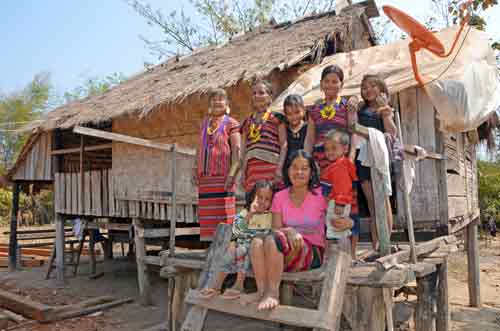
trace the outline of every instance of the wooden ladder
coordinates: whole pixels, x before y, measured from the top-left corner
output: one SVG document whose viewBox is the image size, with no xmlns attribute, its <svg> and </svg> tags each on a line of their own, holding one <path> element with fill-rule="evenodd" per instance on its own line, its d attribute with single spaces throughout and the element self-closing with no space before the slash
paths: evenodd
<svg viewBox="0 0 500 331">
<path fill-rule="evenodd" d="M 95 244 L 93 231 L 87 228 L 87 221 L 83 225 L 83 230 L 81 239 L 79 239 L 78 243 L 78 247 L 75 249 L 71 243 L 69 251 L 65 247 L 65 259 L 69 252 L 68 261 L 65 260 L 64 262 L 66 266 L 73 266 L 73 276 L 76 276 L 80 261 L 85 239 L 88 236 L 90 256 L 91 260 L 91 274 L 95 274 L 95 261 L 94 248 Z M 49 279 L 52 271 L 56 269 L 55 261 L 56 259 L 56 243 L 55 240 L 49 261 L 45 279 Z M 66 244 L 63 246 L 66 247 Z"/>
<path fill-rule="evenodd" d="M 246 306 L 242 306 L 233 302 L 217 297 L 210 299 L 202 299 L 199 295 L 199 290 L 205 287 L 214 286 L 216 270 L 231 238 L 231 225 L 219 224 L 217 228 L 216 235 L 208 252 L 207 260 L 200 276 L 197 290 L 189 290 L 184 301 L 191 305 L 180 330 L 186 331 L 201 331 L 208 310 L 214 310 L 230 314 L 257 319 L 276 322 L 289 325 L 312 328 L 317 331 L 324 330 L 338 330 L 340 322 L 345 291 L 351 264 L 350 244 L 348 238 L 335 242 L 329 242 L 325 254 L 325 262 L 321 268 L 310 271 L 284 274 L 283 279 L 305 282 L 312 281 L 322 281 L 322 289 L 318 309 L 311 309 L 282 304 L 270 311 L 257 311 L 257 304 L 250 304 Z"/>
</svg>

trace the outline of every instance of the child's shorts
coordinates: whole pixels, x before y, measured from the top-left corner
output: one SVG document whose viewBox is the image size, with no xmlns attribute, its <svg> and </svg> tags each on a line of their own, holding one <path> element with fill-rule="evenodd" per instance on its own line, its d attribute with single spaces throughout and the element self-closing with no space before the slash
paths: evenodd
<svg viewBox="0 0 500 331">
<path fill-rule="evenodd" d="M 351 234 L 354 235 L 359 235 L 360 233 L 360 218 L 359 214 L 351 214 L 350 217 L 353 221 L 353 226 L 351 229 Z"/>
</svg>

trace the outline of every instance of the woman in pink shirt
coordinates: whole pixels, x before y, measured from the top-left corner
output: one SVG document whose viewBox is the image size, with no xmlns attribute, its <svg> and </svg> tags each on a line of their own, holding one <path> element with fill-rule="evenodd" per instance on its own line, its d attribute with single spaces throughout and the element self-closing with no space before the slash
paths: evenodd
<svg viewBox="0 0 500 331">
<path fill-rule="evenodd" d="M 271 209 L 273 216 L 273 235 L 269 236 L 264 239 L 257 238 L 252 241 L 250 254 L 253 271 L 255 275 L 258 291 L 241 297 L 241 303 L 246 304 L 259 301 L 258 310 L 272 309 L 279 305 L 279 288 L 283 271 L 290 272 L 309 270 L 320 267 L 322 263 L 325 246 L 325 218 L 327 206 L 327 202 L 321 193 L 317 168 L 311 155 L 303 150 L 297 150 L 288 160 L 283 172 L 284 180 L 287 188 L 275 194 Z"/>
</svg>

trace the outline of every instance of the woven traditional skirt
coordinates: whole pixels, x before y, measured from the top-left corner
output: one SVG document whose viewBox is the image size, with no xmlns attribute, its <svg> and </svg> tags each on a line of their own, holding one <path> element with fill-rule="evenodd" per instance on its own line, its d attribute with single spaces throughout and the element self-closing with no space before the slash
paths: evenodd
<svg viewBox="0 0 500 331">
<path fill-rule="evenodd" d="M 208 176 L 199 178 L 198 220 L 200 225 L 200 241 L 211 241 L 214 236 L 216 227 L 220 223 L 225 223 L 232 224 L 236 213 L 234 190 L 227 192 L 224 187 L 225 177 L 223 176 Z"/>
<path fill-rule="evenodd" d="M 254 186 L 257 181 L 262 180 L 273 181 L 275 174 L 278 165 L 273 163 L 268 162 L 255 158 L 248 160 L 245 176 L 244 188 L 246 192 L 250 192 Z M 280 189 L 283 183 L 275 184 L 275 189 Z"/>
</svg>

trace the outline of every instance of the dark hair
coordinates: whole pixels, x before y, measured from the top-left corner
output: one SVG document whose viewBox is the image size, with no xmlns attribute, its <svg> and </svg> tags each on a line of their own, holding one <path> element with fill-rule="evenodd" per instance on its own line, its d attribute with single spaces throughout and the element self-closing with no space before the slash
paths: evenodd
<svg viewBox="0 0 500 331">
<path fill-rule="evenodd" d="M 304 107 L 304 103 L 302 98 L 300 95 L 296 94 L 289 94 L 285 99 L 283 105 L 284 112 L 286 113 L 286 108 L 290 106 L 296 105 L 302 107 Z"/>
<path fill-rule="evenodd" d="M 226 102 L 228 101 L 228 97 L 227 93 L 224 89 L 220 88 L 215 88 L 211 90 L 210 91 L 208 97 L 209 103 L 214 97 L 218 96 L 222 96 L 225 98 Z"/>
<path fill-rule="evenodd" d="M 272 182 L 265 180 L 258 180 L 248 194 L 246 194 L 245 201 L 245 208 L 249 210 L 254 200 L 258 190 L 264 188 L 270 189 L 273 193 L 274 195 L 274 188 Z"/>
<path fill-rule="evenodd" d="M 312 155 L 304 150 L 300 149 L 293 152 L 287 160 L 284 167 L 283 172 L 283 177 L 285 185 L 288 187 L 292 186 L 289 176 L 288 172 L 290 167 L 295 159 L 300 157 L 307 160 L 311 170 L 311 173 L 309 181 L 308 186 L 309 191 L 313 192 L 313 189 L 319 187 L 320 183 L 319 176 L 319 172 L 316 164 Z"/>
<path fill-rule="evenodd" d="M 381 93 L 385 93 L 388 98 L 389 96 L 388 88 L 385 82 L 379 75 L 373 74 L 367 74 L 365 75 L 364 75 L 361 82 L 361 87 L 365 82 L 369 81 L 373 81 L 376 84 L 379 89 Z"/>
<path fill-rule="evenodd" d="M 344 74 L 342 69 L 337 65 L 330 65 L 326 67 L 325 67 L 322 72 L 321 75 L 321 81 L 325 79 L 327 75 L 332 74 L 334 74 L 338 76 L 339 80 L 343 83 L 344 79 Z"/>
<path fill-rule="evenodd" d="M 255 86 L 259 85 L 263 85 L 265 88 L 269 96 L 273 97 L 273 90 L 272 85 L 269 81 L 261 79 L 259 79 L 255 81 L 254 82 L 252 85 L 252 90 Z"/>
</svg>

